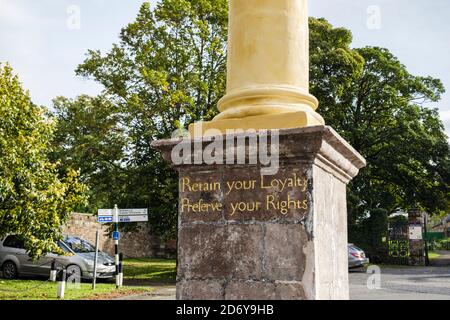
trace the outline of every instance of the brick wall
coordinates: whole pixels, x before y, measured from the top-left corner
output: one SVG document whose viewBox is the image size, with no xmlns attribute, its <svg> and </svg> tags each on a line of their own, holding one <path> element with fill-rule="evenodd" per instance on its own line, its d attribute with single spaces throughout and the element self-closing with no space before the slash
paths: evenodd
<svg viewBox="0 0 450 320">
<path fill-rule="evenodd" d="M 152 234 L 150 226 L 146 223 L 138 223 L 138 230 L 131 232 L 121 232 L 121 238 L 119 244 L 119 249 L 126 257 L 139 258 L 147 257 L 168 258 L 173 258 L 176 253 L 176 241 L 171 241 L 167 243 L 162 243 L 159 238 Z M 87 240 L 95 245 L 96 230 L 101 230 L 99 249 L 112 255 L 114 254 L 114 243 L 108 232 L 108 225 L 98 223 L 96 216 L 85 214 L 73 213 L 63 229 L 63 234 L 77 236 Z"/>
</svg>

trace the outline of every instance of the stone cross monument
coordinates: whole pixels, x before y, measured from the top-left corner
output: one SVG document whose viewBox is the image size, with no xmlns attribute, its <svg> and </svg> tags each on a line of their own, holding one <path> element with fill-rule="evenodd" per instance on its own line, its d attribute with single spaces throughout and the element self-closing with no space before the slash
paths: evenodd
<svg viewBox="0 0 450 320">
<path fill-rule="evenodd" d="M 348 283 L 346 185 L 365 164 L 365 160 L 331 128 L 326 126 L 321 116 L 316 111 L 319 101 L 308 93 L 309 71 L 307 0 L 230 0 L 227 93 L 219 103 L 220 114 L 210 122 L 196 123 L 190 127 L 191 137 L 157 141 L 153 144 L 179 173 L 179 210 L 177 299 L 349 299 Z"/>
</svg>

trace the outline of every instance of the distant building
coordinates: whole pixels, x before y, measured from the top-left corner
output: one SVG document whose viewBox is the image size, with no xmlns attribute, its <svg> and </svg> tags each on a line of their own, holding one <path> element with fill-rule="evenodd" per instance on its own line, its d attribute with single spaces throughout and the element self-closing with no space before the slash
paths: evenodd
<svg viewBox="0 0 450 320">
<path fill-rule="evenodd" d="M 432 231 L 435 232 L 443 232 L 445 237 L 450 237 L 450 215 L 447 215 L 438 222 L 432 227 Z"/>
</svg>

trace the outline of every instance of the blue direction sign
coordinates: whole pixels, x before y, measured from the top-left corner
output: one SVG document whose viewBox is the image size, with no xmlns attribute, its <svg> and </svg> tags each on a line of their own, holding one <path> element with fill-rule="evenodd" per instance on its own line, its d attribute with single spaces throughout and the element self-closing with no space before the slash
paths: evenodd
<svg viewBox="0 0 450 320">
<path fill-rule="evenodd" d="M 119 209 L 118 213 L 119 222 L 123 223 L 132 222 L 148 222 L 148 209 Z M 114 222 L 114 209 L 98 209 L 98 223 L 110 223 Z"/>
<path fill-rule="evenodd" d="M 120 232 L 116 231 L 114 231 L 112 235 L 114 241 L 115 240 L 119 240 L 120 238 Z"/>
<path fill-rule="evenodd" d="M 122 222 L 144 222 L 148 221 L 148 209 L 120 209 L 119 212 L 119 221 Z"/>
<path fill-rule="evenodd" d="M 97 219 L 99 223 L 109 223 L 113 222 L 113 216 L 98 216 L 98 219 Z"/>
</svg>

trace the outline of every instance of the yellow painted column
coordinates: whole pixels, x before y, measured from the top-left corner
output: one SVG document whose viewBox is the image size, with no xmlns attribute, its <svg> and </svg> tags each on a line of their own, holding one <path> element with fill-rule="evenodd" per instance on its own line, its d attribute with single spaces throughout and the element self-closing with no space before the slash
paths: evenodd
<svg viewBox="0 0 450 320">
<path fill-rule="evenodd" d="M 191 134 L 196 136 L 208 135 L 208 130 L 215 129 L 223 133 L 228 129 L 277 129 L 301 127 L 324 124 L 323 118 L 315 111 L 319 105 L 317 99 L 309 93 L 309 47 L 308 0 L 230 0 L 227 75 L 227 93 L 218 103 L 219 114 L 213 121 L 196 123 L 190 127 Z"/>
</svg>

